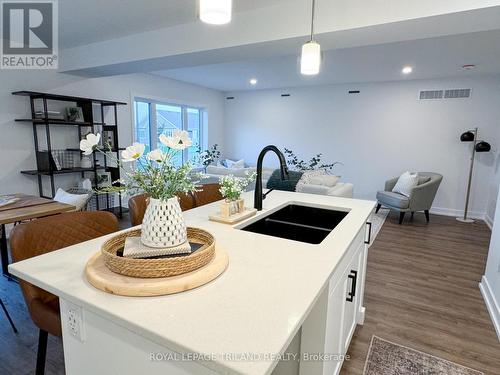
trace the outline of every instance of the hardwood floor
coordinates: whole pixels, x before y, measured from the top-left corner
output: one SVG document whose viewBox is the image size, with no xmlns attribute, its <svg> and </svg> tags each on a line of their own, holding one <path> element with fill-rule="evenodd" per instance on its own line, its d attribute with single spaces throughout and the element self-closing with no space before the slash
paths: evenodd
<svg viewBox="0 0 500 375">
<path fill-rule="evenodd" d="M 369 251 L 365 305 L 367 309 L 365 325 L 357 330 L 349 351 L 351 359 L 344 364 L 342 374 L 361 375 L 371 338 L 374 334 L 391 341 L 491 374 L 500 374 L 500 345 L 478 288 L 478 283 L 484 272 L 490 234 L 489 230 L 484 223 L 463 224 L 445 216 L 431 216 L 431 222 L 428 226 L 423 215 L 417 214 L 413 223 L 406 222 L 401 226 L 397 225 L 398 215 L 389 216 Z M 33 374 L 36 355 L 37 331 L 30 319 L 17 284 L 0 277 L 0 294 L 7 306 L 19 330 L 17 336 L 12 332 L 6 319 L 0 310 L 0 374 L 26 375 Z M 50 337 L 49 342 L 46 375 L 61 375 L 65 373 L 61 340 Z M 129 225 L 126 218 L 120 223 L 123 228 Z"/>
<path fill-rule="evenodd" d="M 432 216 L 430 224 L 426 225 L 424 215 L 416 214 L 413 223 L 406 222 L 401 226 L 397 224 L 397 214 L 390 214 L 369 251 L 365 297 L 366 317 L 364 326 L 358 327 L 349 350 L 350 360 L 345 362 L 341 374 L 361 375 L 372 335 L 440 357 L 489 374 L 500 374 L 500 344 L 480 293 L 478 284 L 484 272 L 491 232 L 483 222 L 479 221 L 473 224 L 463 224 L 450 217 Z"/>
</svg>

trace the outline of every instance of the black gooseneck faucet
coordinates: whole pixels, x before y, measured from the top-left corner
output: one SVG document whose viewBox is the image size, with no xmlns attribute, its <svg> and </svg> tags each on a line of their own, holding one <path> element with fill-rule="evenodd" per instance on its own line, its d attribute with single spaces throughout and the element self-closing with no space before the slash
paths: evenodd
<svg viewBox="0 0 500 375">
<path fill-rule="evenodd" d="M 254 199 L 254 206 L 258 211 L 262 211 L 262 202 L 265 197 L 271 190 L 264 194 L 262 192 L 262 168 L 263 160 L 265 155 L 268 151 L 272 151 L 279 157 L 280 165 L 281 179 L 284 180 L 288 177 L 288 169 L 285 158 L 283 154 L 276 146 L 272 145 L 268 145 L 261 151 L 258 157 L 257 164 L 257 174 L 255 186 Z"/>
</svg>

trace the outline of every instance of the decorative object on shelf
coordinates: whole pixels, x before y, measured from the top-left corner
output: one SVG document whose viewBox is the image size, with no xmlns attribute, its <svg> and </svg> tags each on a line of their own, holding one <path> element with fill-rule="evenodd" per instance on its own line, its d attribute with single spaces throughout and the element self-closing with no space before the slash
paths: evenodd
<svg viewBox="0 0 500 375">
<path fill-rule="evenodd" d="M 302 46 L 301 61 L 301 74 L 306 75 L 315 75 L 319 74 L 321 62 L 321 48 L 319 43 L 314 40 L 314 31 L 315 9 L 315 0 L 312 0 L 311 27 L 310 40 Z"/>
<path fill-rule="evenodd" d="M 218 144 L 214 144 L 212 147 L 203 151 L 202 151 L 200 146 L 198 150 L 198 151 L 201 164 L 203 165 L 206 174 L 207 170 L 207 167 L 211 165 L 216 163 L 219 160 L 221 153 L 218 149 Z"/>
<path fill-rule="evenodd" d="M 134 277 L 148 278 L 169 277 L 183 274 L 191 272 L 204 266 L 210 262 L 213 258 L 215 253 L 215 239 L 212 234 L 202 229 L 189 227 L 186 232 L 188 243 L 193 250 L 187 255 L 166 255 L 149 259 L 136 259 L 123 256 L 123 251 L 127 237 L 142 237 L 142 233 L 141 229 L 137 229 L 120 233 L 104 242 L 101 248 L 101 253 L 104 258 L 104 262 L 109 269 L 114 272 L 123 275 Z"/>
<path fill-rule="evenodd" d="M 86 156 L 82 156 L 81 158 L 80 167 L 84 169 L 88 169 L 92 168 L 92 161 L 90 157 Z"/>
<path fill-rule="evenodd" d="M 62 167 L 60 162 L 59 161 L 58 156 L 56 150 L 52 150 L 51 153 L 51 157 L 54 163 L 55 167 L 58 171 L 62 170 Z"/>
<path fill-rule="evenodd" d="M 464 212 L 464 216 L 456 219 L 459 221 L 466 223 L 473 223 L 475 220 L 468 218 L 468 211 L 470 195 L 471 188 L 473 175 L 473 171 L 476 153 L 479 152 L 488 152 L 491 150 L 491 146 L 488 142 L 482 141 L 478 141 L 478 127 L 461 134 L 460 139 L 461 142 L 473 142 L 471 153 L 471 159 L 466 196 Z"/>
<path fill-rule="evenodd" d="M 97 182 L 96 184 L 98 188 L 102 188 L 109 187 L 112 185 L 111 177 L 111 173 L 106 171 L 99 171 L 98 173 Z"/>
<path fill-rule="evenodd" d="M 217 25 L 221 25 L 226 24 L 230 22 L 232 17 L 232 0 L 199 0 L 199 17 L 201 21 L 210 24 Z"/>
<path fill-rule="evenodd" d="M 66 110 L 67 120 L 73 122 L 84 122 L 84 118 L 83 111 L 81 107 L 67 107 Z"/>
<path fill-rule="evenodd" d="M 337 161 L 333 163 L 326 163 L 322 162 L 323 154 L 319 153 L 314 156 L 307 162 L 303 159 L 299 159 L 297 155 L 290 149 L 284 147 L 284 154 L 286 158 L 287 163 L 291 170 L 300 171 L 324 170 L 329 171 L 333 170 L 336 165 L 345 165 L 341 162 Z"/>
<path fill-rule="evenodd" d="M 63 113 L 59 111 L 55 111 L 47 110 L 47 116 L 49 120 L 63 120 L 65 119 Z M 45 117 L 45 112 L 43 111 L 36 111 L 35 114 L 35 118 L 40 119 L 44 119 Z"/>
<path fill-rule="evenodd" d="M 92 183 L 90 179 L 86 178 L 81 183 L 81 187 L 86 190 L 92 190 Z"/>
<path fill-rule="evenodd" d="M 145 144 L 135 143 L 122 151 L 120 160 L 112 155 L 109 145 L 99 146 L 100 136 L 91 134 L 81 141 L 80 147 L 84 154 L 89 155 L 96 151 L 105 155 L 116 163 L 117 167 L 123 169 L 126 178 L 111 182 L 111 186 L 101 188 L 96 192 L 103 193 L 123 192 L 132 194 L 147 193 L 150 198 L 142 225 L 141 240 L 143 245 L 151 247 L 153 252 L 158 248 L 176 247 L 187 242 L 187 231 L 176 193 L 190 193 L 195 192 L 198 174 L 192 172 L 192 165 L 188 162 L 178 167 L 174 165 L 176 154 L 191 146 L 192 142 L 187 131 L 175 131 L 172 136 L 168 137 L 163 134 L 158 137 L 164 148 L 154 150 L 145 155 Z M 123 163 L 138 161 L 139 167 L 131 170 L 124 168 Z"/>
<path fill-rule="evenodd" d="M 244 212 L 245 208 L 243 199 L 241 199 L 241 195 L 249 184 L 254 181 L 256 177 L 256 172 L 251 173 L 247 173 L 245 178 L 237 177 L 232 175 L 222 176 L 219 181 L 220 186 L 219 190 L 224 199 L 220 206 L 220 217 L 229 218 L 230 216 Z"/>
</svg>

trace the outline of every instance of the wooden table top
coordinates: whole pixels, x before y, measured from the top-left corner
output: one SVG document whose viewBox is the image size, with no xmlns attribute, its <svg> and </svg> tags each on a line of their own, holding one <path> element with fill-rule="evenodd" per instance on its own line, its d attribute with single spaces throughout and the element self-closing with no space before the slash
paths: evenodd
<svg viewBox="0 0 500 375">
<path fill-rule="evenodd" d="M 17 222 L 61 213 L 74 210 L 76 208 L 71 205 L 54 201 L 49 199 L 23 194 L 11 194 L 20 200 L 10 204 L 0 207 L 0 224 L 8 224 Z"/>
</svg>

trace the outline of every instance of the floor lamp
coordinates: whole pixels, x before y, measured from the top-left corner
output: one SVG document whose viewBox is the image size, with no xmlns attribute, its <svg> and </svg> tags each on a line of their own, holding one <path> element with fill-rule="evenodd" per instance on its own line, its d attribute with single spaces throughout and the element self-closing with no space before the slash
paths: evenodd
<svg viewBox="0 0 500 375">
<path fill-rule="evenodd" d="M 476 152 L 490 152 L 491 148 L 490 144 L 484 141 L 478 141 L 478 129 L 477 127 L 472 130 L 470 130 L 462 134 L 460 138 L 461 142 L 473 142 L 469 175 L 467 189 L 465 207 L 464 212 L 464 216 L 456 219 L 459 221 L 466 223 L 471 223 L 475 220 L 467 218 L 472 179 L 473 175 L 473 170 Z"/>
</svg>

